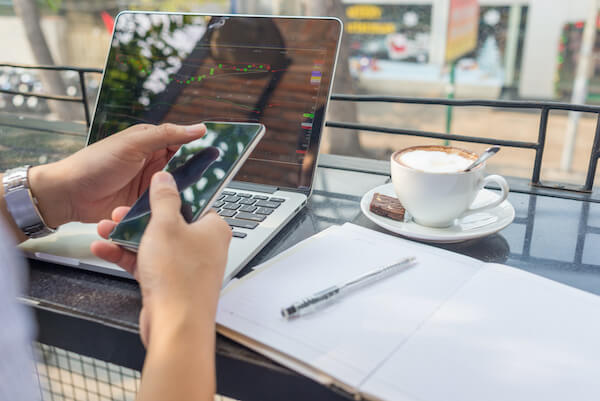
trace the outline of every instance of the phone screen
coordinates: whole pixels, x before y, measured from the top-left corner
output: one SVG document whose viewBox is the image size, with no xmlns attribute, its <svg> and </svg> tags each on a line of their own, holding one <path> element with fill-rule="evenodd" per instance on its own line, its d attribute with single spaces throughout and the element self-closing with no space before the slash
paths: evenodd
<svg viewBox="0 0 600 401">
<path fill-rule="evenodd" d="M 173 175 L 182 200 L 181 214 L 188 223 L 192 222 L 202 215 L 205 210 L 235 173 L 264 132 L 263 124 L 252 123 L 205 122 L 207 129 L 205 136 L 182 146 L 170 160 L 164 169 Z M 139 245 L 140 241 L 151 215 L 148 189 L 142 196 L 138 199 L 127 214 L 111 233 L 109 238 L 116 242 L 135 248 Z"/>
</svg>

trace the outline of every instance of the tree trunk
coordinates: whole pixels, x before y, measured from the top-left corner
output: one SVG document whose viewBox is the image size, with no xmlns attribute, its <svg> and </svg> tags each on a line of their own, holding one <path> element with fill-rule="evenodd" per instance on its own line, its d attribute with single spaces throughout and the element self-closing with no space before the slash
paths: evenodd
<svg viewBox="0 0 600 401">
<path fill-rule="evenodd" d="M 38 8 L 34 0 L 13 0 L 15 11 L 22 21 L 36 64 L 43 65 L 55 65 L 54 61 L 48 46 L 40 24 L 40 16 Z M 46 93 L 54 95 L 66 95 L 66 89 L 64 82 L 58 72 L 52 71 L 39 70 L 42 82 Z M 59 101 L 49 101 L 49 106 L 52 111 L 57 114 L 58 118 L 65 121 L 69 121 L 74 119 L 74 109 L 71 104 Z"/>
<path fill-rule="evenodd" d="M 360 138 L 356 130 L 338 129 L 325 128 L 330 140 L 330 153 L 335 154 L 358 156 L 365 156 L 367 155 L 360 142 Z M 351 76 L 349 67 L 350 45 L 348 36 L 344 34 L 342 38 L 333 89 L 333 93 L 340 93 L 349 94 L 354 93 L 355 89 L 353 80 Z M 306 15 L 323 16 L 335 16 L 343 19 L 345 14 L 343 5 L 341 0 L 302 0 L 302 8 Z M 358 109 L 356 103 L 348 102 L 332 101 L 329 106 L 327 119 L 330 120 L 346 122 L 357 122 Z"/>
</svg>

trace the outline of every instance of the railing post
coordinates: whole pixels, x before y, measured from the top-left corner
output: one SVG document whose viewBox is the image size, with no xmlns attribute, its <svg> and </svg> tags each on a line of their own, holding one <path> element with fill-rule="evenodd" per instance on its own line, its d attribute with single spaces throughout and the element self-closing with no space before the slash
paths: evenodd
<svg viewBox="0 0 600 401">
<path fill-rule="evenodd" d="M 595 134 L 591 152 L 590 157 L 586 180 L 584 187 L 584 191 L 592 191 L 594 179 L 595 177 L 598 159 L 600 155 L 600 114 L 598 114 Z"/>
<path fill-rule="evenodd" d="M 583 258 L 587 233 L 589 232 L 588 227 L 588 223 L 590 207 L 590 202 L 581 202 L 581 212 L 579 220 L 577 236 L 576 248 L 575 253 L 575 261 L 578 265 L 583 263 Z"/>
<path fill-rule="evenodd" d="M 547 107 L 543 107 L 540 118 L 540 124 L 538 138 L 538 145 L 537 143 L 532 179 L 532 184 L 536 185 L 539 184 L 540 178 L 542 160 L 544 151 L 548 119 L 549 111 L 550 109 Z"/>
<path fill-rule="evenodd" d="M 522 255 L 526 256 L 530 256 L 531 251 L 531 247 L 535 222 L 535 213 L 537 205 L 537 196 L 528 196 L 528 210 L 525 233 L 522 251 Z"/>
<path fill-rule="evenodd" d="M 82 99 L 82 104 L 83 102 L 86 124 L 86 125 L 89 129 L 90 125 L 90 122 L 89 107 L 87 103 L 87 94 L 85 82 L 84 71 L 79 70 L 81 71 L 78 71 L 81 91 Z"/>
</svg>

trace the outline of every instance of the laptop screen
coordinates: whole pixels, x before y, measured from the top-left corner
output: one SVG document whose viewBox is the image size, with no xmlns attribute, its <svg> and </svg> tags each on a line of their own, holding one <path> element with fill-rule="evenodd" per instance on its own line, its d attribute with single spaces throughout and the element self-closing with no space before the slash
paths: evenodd
<svg viewBox="0 0 600 401">
<path fill-rule="evenodd" d="M 331 86 L 341 28 L 337 19 L 233 16 L 124 12 L 117 19 L 88 142 L 90 144 L 134 124 L 146 123 L 155 124 L 165 123 L 190 124 L 205 121 L 239 121 L 264 123 L 267 132 L 234 180 L 305 190 L 311 187 L 324 120 L 324 114 Z"/>
</svg>

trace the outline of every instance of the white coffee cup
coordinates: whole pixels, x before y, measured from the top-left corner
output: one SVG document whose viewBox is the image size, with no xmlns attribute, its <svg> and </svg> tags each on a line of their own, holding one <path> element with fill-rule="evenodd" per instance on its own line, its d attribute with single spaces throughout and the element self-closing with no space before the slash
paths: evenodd
<svg viewBox="0 0 600 401">
<path fill-rule="evenodd" d="M 484 163 L 469 171 L 464 171 L 470 164 L 478 158 L 478 154 L 455 147 L 437 146 L 416 146 L 397 151 L 391 155 L 391 176 L 395 191 L 400 201 L 411 216 L 420 225 L 432 227 L 448 227 L 454 224 L 456 219 L 496 207 L 508 197 L 509 187 L 505 179 L 498 175 L 484 176 Z M 486 204 L 475 208 L 471 207 L 477 195 L 485 185 L 493 182 L 498 184 L 501 190 L 500 195 L 497 199 Z"/>
</svg>

